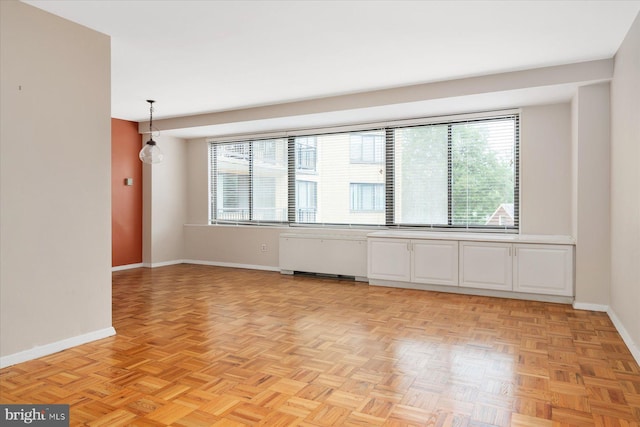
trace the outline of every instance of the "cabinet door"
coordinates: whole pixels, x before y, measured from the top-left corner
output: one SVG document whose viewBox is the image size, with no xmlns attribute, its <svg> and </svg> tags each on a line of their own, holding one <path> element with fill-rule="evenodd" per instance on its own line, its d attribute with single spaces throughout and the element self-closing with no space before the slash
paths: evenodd
<svg viewBox="0 0 640 427">
<path fill-rule="evenodd" d="M 401 281 L 410 281 L 410 241 L 406 239 L 389 239 L 383 238 L 379 239 L 371 238 L 368 241 L 368 278 Z"/>
<path fill-rule="evenodd" d="M 511 258 L 512 245 L 503 243 L 473 242 L 460 242 L 460 286 L 476 288 L 512 291 L 512 262 Z"/>
<path fill-rule="evenodd" d="M 514 248 L 514 291 L 541 294 L 569 296 L 573 296 L 573 247 L 562 245 L 516 244 Z"/>
<path fill-rule="evenodd" d="M 458 241 L 430 240 L 412 240 L 412 247 L 411 256 L 412 282 L 431 284 L 453 286 L 458 286 Z"/>
</svg>

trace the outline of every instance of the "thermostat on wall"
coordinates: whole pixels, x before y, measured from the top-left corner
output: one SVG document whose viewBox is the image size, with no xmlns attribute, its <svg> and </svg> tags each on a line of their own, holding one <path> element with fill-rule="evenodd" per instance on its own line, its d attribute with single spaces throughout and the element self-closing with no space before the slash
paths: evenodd
<svg viewBox="0 0 640 427">
<path fill-rule="evenodd" d="M 124 184 L 127 186 L 132 186 L 133 184 L 133 178 L 125 178 L 124 180 Z"/>
</svg>

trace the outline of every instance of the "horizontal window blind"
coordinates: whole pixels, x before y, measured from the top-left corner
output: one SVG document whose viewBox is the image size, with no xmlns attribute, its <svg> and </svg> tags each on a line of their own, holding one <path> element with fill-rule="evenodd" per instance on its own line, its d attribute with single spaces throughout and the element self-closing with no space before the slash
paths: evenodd
<svg viewBox="0 0 640 427">
<path fill-rule="evenodd" d="M 395 129 L 393 133 L 394 149 L 394 224 L 417 225 L 447 225 L 448 207 L 448 152 L 447 125 L 427 125 Z"/>
<path fill-rule="evenodd" d="M 515 203 L 516 199 L 515 184 L 517 177 L 515 144 L 516 126 L 515 117 L 462 123 L 451 125 L 451 182 L 450 186 L 451 198 L 451 224 L 455 226 L 481 227 L 493 226 L 509 228 L 515 226 Z"/>
<path fill-rule="evenodd" d="M 504 117 L 398 128 L 394 130 L 394 224 L 444 227 L 493 228 L 497 227 L 512 228 L 518 225 L 515 207 L 517 200 L 517 116 Z"/>
<path fill-rule="evenodd" d="M 295 201 L 296 223 L 327 225 L 331 224 L 348 225 L 384 225 L 384 209 L 357 209 L 353 209 L 354 196 L 352 187 L 354 183 L 384 186 L 385 182 L 384 169 L 384 130 L 370 130 L 362 132 L 352 132 L 309 135 L 295 137 L 295 168 L 296 194 Z M 378 200 L 376 207 L 384 206 L 384 200 Z"/>
<path fill-rule="evenodd" d="M 439 122 L 432 118 L 422 124 L 414 120 L 393 126 L 369 129 L 358 127 L 345 132 L 315 133 L 292 132 L 289 137 L 211 143 L 211 222 L 279 223 L 321 225 L 500 229 L 517 230 L 519 224 L 518 197 L 519 117 L 517 113 L 490 116 L 483 114 Z"/>
<path fill-rule="evenodd" d="M 280 138 L 261 140 L 212 144 L 210 149 L 211 173 L 211 221 L 223 223 L 227 222 L 238 223 L 288 223 L 287 206 L 288 196 L 287 139 Z"/>
</svg>

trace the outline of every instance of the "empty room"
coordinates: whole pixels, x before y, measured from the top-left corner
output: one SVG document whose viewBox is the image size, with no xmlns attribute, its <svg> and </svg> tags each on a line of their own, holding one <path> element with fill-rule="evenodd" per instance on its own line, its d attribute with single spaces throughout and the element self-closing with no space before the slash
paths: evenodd
<svg viewBox="0 0 640 427">
<path fill-rule="evenodd" d="M 640 0 L 618 1 L 232 1 L 0 0 L 0 425 L 181 426 L 638 426 L 640 415 Z"/>
</svg>

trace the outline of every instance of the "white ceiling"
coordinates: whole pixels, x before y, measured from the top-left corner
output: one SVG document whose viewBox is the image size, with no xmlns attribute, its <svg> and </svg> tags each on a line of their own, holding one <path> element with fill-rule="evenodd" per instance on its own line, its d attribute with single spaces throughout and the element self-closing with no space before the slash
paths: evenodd
<svg viewBox="0 0 640 427">
<path fill-rule="evenodd" d="M 112 117 L 143 122 L 149 117 L 147 99 L 155 99 L 154 118 L 165 118 L 258 106 L 466 77 L 608 58 L 614 55 L 640 9 L 640 1 L 363 1 L 221 1 L 23 0 L 27 3 L 111 36 L 112 42 Z"/>
</svg>

